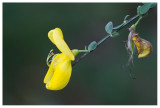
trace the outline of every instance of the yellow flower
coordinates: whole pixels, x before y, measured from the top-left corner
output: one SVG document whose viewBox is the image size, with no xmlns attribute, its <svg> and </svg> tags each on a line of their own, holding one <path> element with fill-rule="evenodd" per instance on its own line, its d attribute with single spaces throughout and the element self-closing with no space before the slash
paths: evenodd
<svg viewBox="0 0 160 108">
<path fill-rule="evenodd" d="M 63 34 L 60 28 L 56 28 L 54 29 L 50 31 L 49 30 L 48 36 L 49 38 L 56 46 L 62 53 L 54 55 L 54 56 L 50 65 L 47 73 L 44 79 L 44 83 L 46 84 L 46 88 L 49 90 L 59 90 L 64 88 L 68 83 L 70 79 L 72 70 L 71 60 L 73 61 L 75 58 L 73 54 L 66 43 L 65 42 L 63 38 Z"/>
</svg>

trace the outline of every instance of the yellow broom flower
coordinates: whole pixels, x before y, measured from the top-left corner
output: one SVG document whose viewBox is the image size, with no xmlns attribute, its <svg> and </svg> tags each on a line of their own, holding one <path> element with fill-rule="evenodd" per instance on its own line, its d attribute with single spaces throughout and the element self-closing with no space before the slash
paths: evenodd
<svg viewBox="0 0 160 108">
<path fill-rule="evenodd" d="M 66 43 L 63 38 L 63 34 L 60 28 L 56 28 L 54 29 L 50 31 L 49 30 L 48 36 L 49 38 L 56 46 L 62 53 L 55 55 L 54 56 L 52 59 L 52 61 L 50 65 L 47 73 L 44 79 L 44 83 L 46 84 L 46 88 L 49 90 L 58 90 L 62 89 L 67 85 L 69 81 L 71 76 L 72 68 L 71 61 L 75 60 L 75 58 L 73 54 Z"/>
</svg>

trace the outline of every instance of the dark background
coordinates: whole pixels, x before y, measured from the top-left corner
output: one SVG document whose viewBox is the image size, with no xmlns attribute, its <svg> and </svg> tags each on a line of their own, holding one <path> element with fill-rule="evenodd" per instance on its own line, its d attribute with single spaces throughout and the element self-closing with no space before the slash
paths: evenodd
<svg viewBox="0 0 160 108">
<path fill-rule="evenodd" d="M 151 42 L 153 47 L 153 52 L 148 58 L 137 59 L 138 54 L 136 53 L 134 60 L 134 66 L 133 70 L 136 74 L 137 80 L 132 80 L 128 72 L 123 70 L 123 65 L 127 64 L 128 54 L 125 47 L 125 42 L 129 33 L 128 29 L 131 25 L 131 24 L 120 31 L 120 36 L 116 38 L 110 38 L 98 48 L 75 66 L 72 71 L 72 75 L 69 83 L 62 91 L 52 91 L 46 90 L 43 80 L 48 68 L 46 64 L 46 59 L 50 50 L 54 49 L 55 54 L 59 52 L 57 48 L 52 43 L 48 38 L 48 31 L 57 27 L 61 28 L 63 32 L 65 41 L 71 49 L 82 49 L 92 41 L 98 41 L 108 34 L 104 30 L 105 25 L 110 21 L 113 21 L 114 26 L 121 24 L 125 15 L 129 14 L 132 18 L 136 13 L 137 5 L 143 5 L 140 3 L 3 3 L 3 104 L 8 105 L 84 105 L 153 105 L 157 104 L 157 7 L 153 8 L 145 18 L 140 23 L 137 28 L 137 31 L 141 37 Z"/>
</svg>

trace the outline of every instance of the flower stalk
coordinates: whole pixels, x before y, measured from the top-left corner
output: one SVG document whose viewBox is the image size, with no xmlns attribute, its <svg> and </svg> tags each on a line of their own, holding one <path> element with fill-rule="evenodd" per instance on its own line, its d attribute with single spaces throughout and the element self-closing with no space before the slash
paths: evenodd
<svg viewBox="0 0 160 108">
<path fill-rule="evenodd" d="M 54 55 L 53 50 L 49 51 L 51 52 L 49 53 L 46 61 L 49 68 L 46 74 L 43 82 L 45 83 L 46 87 L 46 89 L 51 90 L 60 90 L 64 88 L 68 83 L 70 79 L 72 71 L 72 67 L 78 63 L 89 54 L 93 51 L 110 37 L 116 37 L 120 34 L 118 32 L 134 20 L 139 17 L 139 18 L 136 23 L 132 25 L 129 29 L 130 32 L 128 38 L 127 45 L 127 49 L 130 55 L 129 62 L 133 60 L 133 56 L 135 45 L 137 48 L 137 50 L 139 54 L 138 58 L 146 57 L 150 55 L 152 51 L 152 46 L 150 42 L 141 38 L 136 32 L 136 27 L 139 23 L 143 16 L 144 15 L 148 12 L 149 9 L 155 7 L 153 6 L 157 6 L 153 3 L 148 3 L 150 4 L 144 4 L 144 6 L 138 6 L 137 11 L 137 15 L 136 15 L 128 20 L 127 19 L 129 15 L 126 15 L 124 19 L 123 23 L 115 27 L 113 27 L 113 24 L 110 20 L 110 22 L 106 24 L 105 29 L 108 34 L 108 35 L 103 38 L 99 41 L 98 42 L 94 41 L 89 44 L 88 47 L 83 50 L 80 50 L 76 49 L 70 50 L 69 46 L 67 44 L 64 40 L 62 31 L 60 28 L 56 28 L 52 30 L 49 31 L 48 36 L 48 37 L 53 44 L 58 48 L 61 53 L 55 54 Z M 75 58 L 79 53 L 85 53 L 79 57 L 76 61 Z M 73 62 L 71 61 L 75 61 L 74 63 L 72 65 L 71 62 Z"/>
</svg>

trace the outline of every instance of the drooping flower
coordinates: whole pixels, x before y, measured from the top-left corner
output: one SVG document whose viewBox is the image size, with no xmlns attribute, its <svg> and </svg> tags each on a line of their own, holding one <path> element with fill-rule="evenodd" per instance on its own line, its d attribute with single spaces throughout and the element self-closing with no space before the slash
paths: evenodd
<svg viewBox="0 0 160 108">
<path fill-rule="evenodd" d="M 139 37 L 138 32 L 137 34 L 134 28 L 133 30 L 132 26 L 130 29 L 129 27 L 130 33 L 128 37 L 127 45 L 127 49 L 129 53 L 130 57 L 128 61 L 128 66 L 131 60 L 133 63 L 133 57 L 134 51 L 135 45 L 139 54 L 138 57 L 139 58 L 141 58 L 146 57 L 150 55 L 152 51 L 152 46 L 150 42 L 144 39 L 140 38 L 140 35 Z"/>
<path fill-rule="evenodd" d="M 69 81 L 71 76 L 72 68 L 71 61 L 75 60 L 75 58 L 72 52 L 66 43 L 63 38 L 63 34 L 60 28 L 56 28 L 54 29 L 50 31 L 49 31 L 48 35 L 49 39 L 53 42 L 52 43 L 56 45 L 56 46 L 62 53 L 54 55 L 53 57 L 47 73 L 44 79 L 44 83 L 46 84 L 46 88 L 49 90 L 58 90 L 62 89 L 67 85 Z"/>
</svg>

